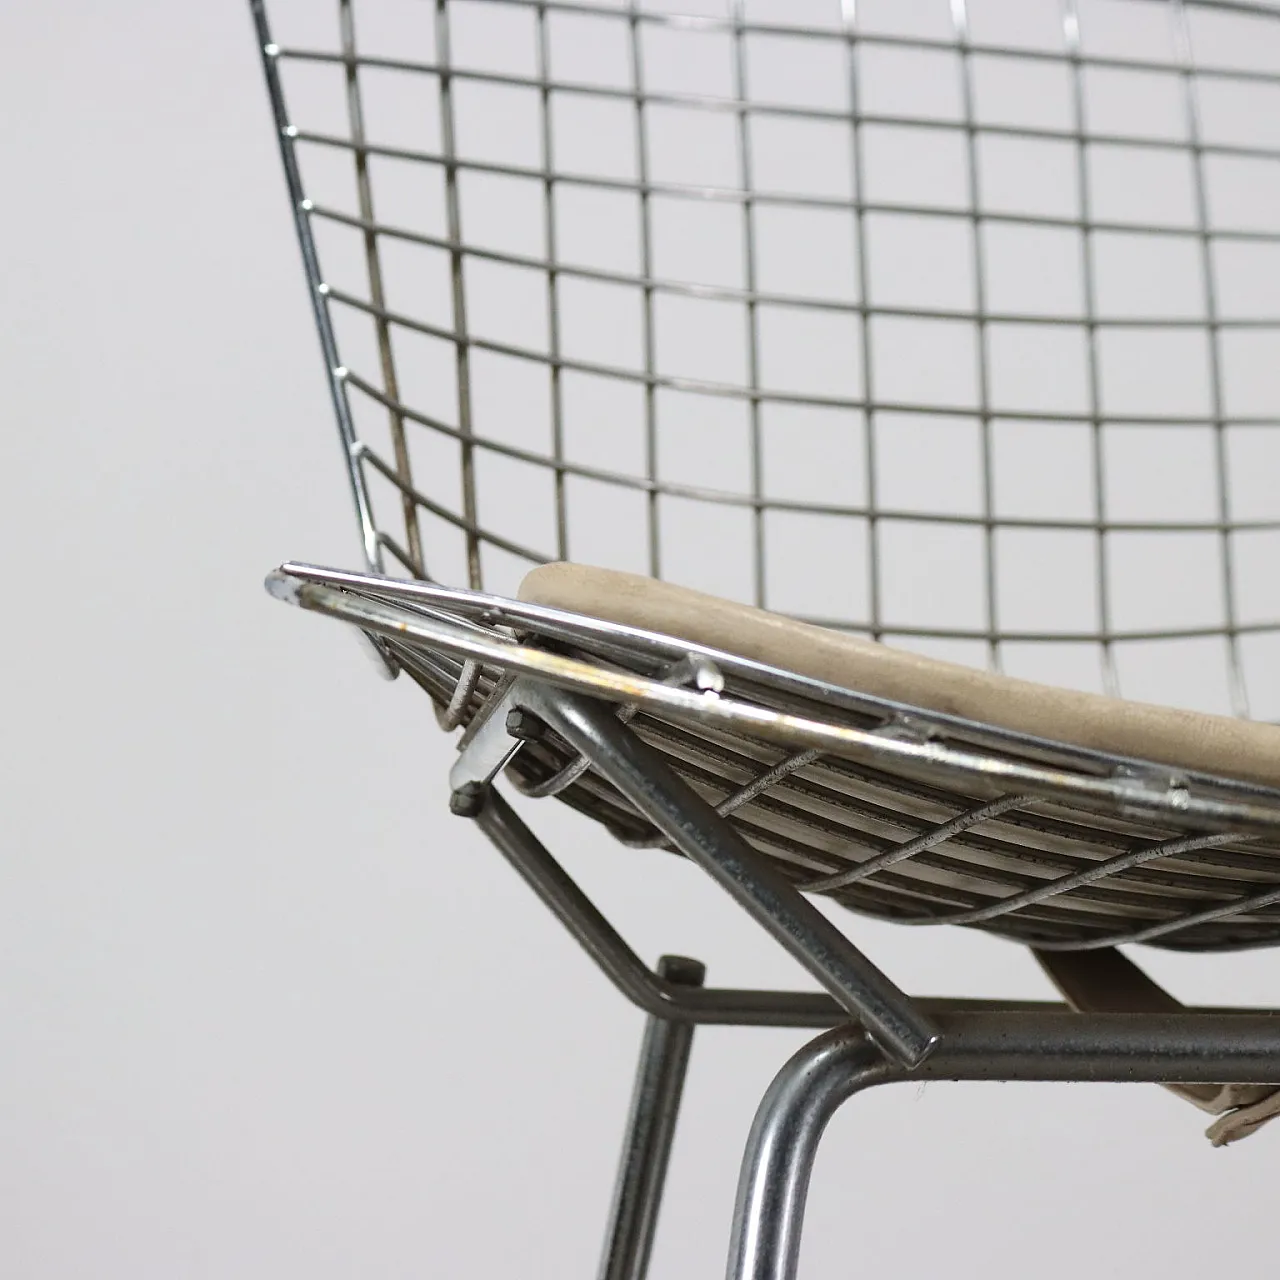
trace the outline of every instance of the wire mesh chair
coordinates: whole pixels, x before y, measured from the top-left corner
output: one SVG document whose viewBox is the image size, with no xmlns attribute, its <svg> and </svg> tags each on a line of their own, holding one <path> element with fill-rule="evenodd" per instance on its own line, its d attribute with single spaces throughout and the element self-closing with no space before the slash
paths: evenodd
<svg viewBox="0 0 1280 1280">
<path fill-rule="evenodd" d="M 1215 1114 L 1214 1142 L 1243 1137 L 1280 1109 L 1280 1030 L 1266 1012 L 1184 1009 L 1113 948 L 1131 942 L 1209 951 L 1280 943 L 1280 596 L 1275 591 L 1280 447 L 1280 14 L 1263 5 L 1097 0 L 709 4 L 702 13 L 578 0 L 363 0 L 315 6 L 250 0 L 363 544 L 358 573 L 289 563 L 267 580 L 274 595 L 356 626 L 386 674 L 415 680 L 460 742 L 450 807 L 475 821 L 649 1021 L 601 1275 L 644 1275 L 693 1027 L 702 1022 L 830 1027 L 785 1069 L 762 1104 L 743 1164 L 730 1275 L 793 1276 L 809 1170 L 826 1118 L 857 1089 L 901 1077 L 1158 1080 Z M 669 956 L 649 971 L 516 815 L 495 786 L 501 775 L 526 796 L 558 796 L 630 844 L 673 848 L 709 873 L 816 978 L 821 994 L 706 989 L 698 962 Z M 977 926 L 1033 947 L 1067 1005 L 911 999 L 805 898 L 810 892 L 898 923 Z"/>
</svg>

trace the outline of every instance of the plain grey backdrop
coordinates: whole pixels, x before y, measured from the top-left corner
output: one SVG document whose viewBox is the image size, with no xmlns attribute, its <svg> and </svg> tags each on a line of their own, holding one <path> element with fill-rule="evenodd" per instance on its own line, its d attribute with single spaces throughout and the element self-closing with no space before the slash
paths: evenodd
<svg viewBox="0 0 1280 1280">
<path fill-rule="evenodd" d="M 449 746 L 416 689 L 378 683 L 350 636 L 268 601 L 261 576 L 286 556 L 354 567 L 358 551 L 245 5 L 129 3 L 6 6 L 0 15 L 0 353 L 5 547 L 3 848 L 0 852 L 0 1275 L 26 1280 L 72 1277 L 565 1277 L 593 1274 L 641 1024 L 476 835 L 444 811 Z M 922 1273 L 945 1257 L 951 1276 L 1270 1275 L 1278 1131 L 1213 1152 L 1198 1114 L 1154 1088 L 934 1085 L 878 1091 L 837 1116 L 818 1166 L 802 1263 L 806 1277 Z M 721 1274 L 738 1160 L 754 1103 L 799 1033 L 699 1030 L 652 1272 L 655 1277 Z M 612 847 L 604 835 L 543 805 L 537 825 L 648 958 L 679 950 L 705 957 L 716 983 L 799 984 L 795 969 L 682 864 Z M 971 932 L 909 932 L 850 918 L 855 938 L 906 987 L 928 993 L 1042 998 L 1048 987 L 1023 951 Z M 1280 1004 L 1280 970 L 1271 954 L 1201 958 L 1142 952 L 1147 967 L 1185 1000 Z"/>
</svg>

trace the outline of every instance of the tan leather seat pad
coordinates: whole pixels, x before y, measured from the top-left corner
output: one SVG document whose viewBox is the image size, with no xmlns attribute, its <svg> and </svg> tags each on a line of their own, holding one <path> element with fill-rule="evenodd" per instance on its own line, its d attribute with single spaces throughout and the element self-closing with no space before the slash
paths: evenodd
<svg viewBox="0 0 1280 1280">
<path fill-rule="evenodd" d="M 1078 746 L 1280 788 L 1280 727 L 1056 688 L 929 658 L 642 576 L 576 564 L 558 563 L 538 566 L 524 578 L 520 599 L 678 637 L 860 692 Z"/>
</svg>

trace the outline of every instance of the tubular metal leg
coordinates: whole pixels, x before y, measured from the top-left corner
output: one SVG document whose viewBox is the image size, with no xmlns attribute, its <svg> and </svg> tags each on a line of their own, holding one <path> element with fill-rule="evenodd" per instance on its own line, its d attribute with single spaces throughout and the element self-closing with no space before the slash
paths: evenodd
<svg viewBox="0 0 1280 1280">
<path fill-rule="evenodd" d="M 869 1086 L 910 1079 L 1150 1082 L 1217 1081 L 1264 1084 L 1280 1078 L 1280 1013 L 1062 1014 L 1049 1012 L 975 1011 L 940 1014 L 942 1040 L 938 1050 L 916 1070 L 906 1071 L 885 1059 L 859 1027 L 850 1025 L 827 1032 L 804 1047 L 785 1065 L 762 1100 L 747 1146 L 740 1178 L 728 1272 L 729 1280 L 794 1280 L 807 1192 L 815 1155 L 828 1121 L 843 1102 Z"/>
<path fill-rule="evenodd" d="M 598 1280 L 644 1280 L 647 1271 L 689 1057 L 694 1025 L 650 1014 L 646 1025 Z M 702 984 L 706 968 L 699 962 L 681 957 L 663 956 L 658 967 L 658 976 L 669 982 L 696 987 Z"/>
<path fill-rule="evenodd" d="M 811 1173 L 821 1138 L 833 1114 L 858 1090 L 898 1077 L 898 1073 L 859 1028 L 843 1028 L 822 1036 L 795 1055 L 775 1078 L 759 1106 L 747 1144 L 734 1212 L 727 1280 L 793 1280 L 797 1268 L 804 1213 Z"/>
</svg>

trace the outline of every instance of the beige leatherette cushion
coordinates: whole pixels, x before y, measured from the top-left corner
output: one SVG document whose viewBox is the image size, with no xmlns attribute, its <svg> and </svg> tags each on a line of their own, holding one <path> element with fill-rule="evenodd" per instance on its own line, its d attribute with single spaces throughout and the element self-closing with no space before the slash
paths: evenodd
<svg viewBox="0 0 1280 1280">
<path fill-rule="evenodd" d="M 685 639 L 857 691 L 1073 745 L 1270 786 L 1280 786 L 1280 727 L 1056 688 L 929 658 L 642 576 L 576 564 L 556 563 L 537 567 L 524 578 L 519 598 Z"/>
</svg>

